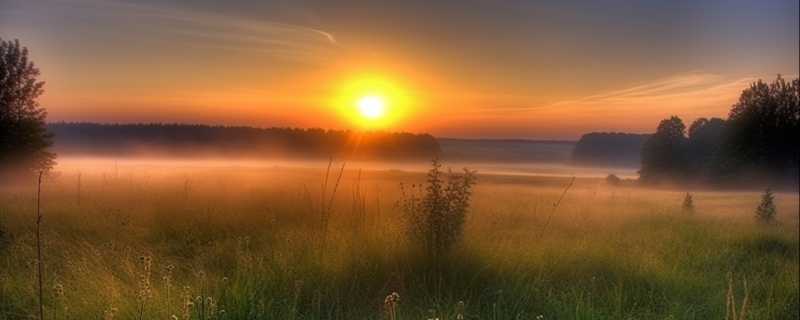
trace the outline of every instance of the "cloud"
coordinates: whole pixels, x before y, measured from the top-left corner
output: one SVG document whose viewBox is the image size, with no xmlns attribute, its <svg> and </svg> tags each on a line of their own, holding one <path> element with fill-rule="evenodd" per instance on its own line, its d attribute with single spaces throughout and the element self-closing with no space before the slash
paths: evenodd
<svg viewBox="0 0 800 320">
<path fill-rule="evenodd" d="M 85 0 L 50 0 L 31 3 L 21 3 L 20 8 L 45 16 L 58 12 L 58 14 L 78 16 L 82 19 L 104 19 L 112 21 L 111 26 L 123 26 L 123 32 L 141 36 L 135 32 L 145 31 L 150 36 L 169 36 L 170 40 L 192 46 L 198 46 L 216 49 L 242 51 L 296 60 L 307 60 L 324 59 L 330 51 L 341 46 L 333 34 L 317 28 L 268 20 L 256 20 L 182 8 L 115 1 Z"/>
<path fill-rule="evenodd" d="M 672 105 L 676 108 L 690 109 L 699 107 L 704 108 L 720 107 L 720 103 L 726 103 L 736 99 L 742 90 L 758 78 L 754 77 L 728 78 L 718 74 L 706 73 L 691 73 L 673 76 L 624 89 L 607 92 L 572 100 L 560 101 L 549 106 L 558 107 L 562 106 L 581 107 L 604 106 L 611 109 L 618 108 L 639 108 L 643 109 L 660 107 L 666 104 Z"/>
<path fill-rule="evenodd" d="M 681 112 L 688 111 L 692 113 L 711 110 L 727 110 L 736 100 L 742 91 L 759 77 L 727 77 L 719 74 L 709 73 L 693 72 L 691 73 L 679 74 L 646 82 L 626 88 L 613 90 L 577 98 L 558 101 L 553 103 L 530 106 L 513 106 L 481 109 L 480 112 L 496 112 L 527 113 L 562 111 L 583 112 L 600 111 L 606 113 L 637 111 L 670 111 Z"/>
</svg>

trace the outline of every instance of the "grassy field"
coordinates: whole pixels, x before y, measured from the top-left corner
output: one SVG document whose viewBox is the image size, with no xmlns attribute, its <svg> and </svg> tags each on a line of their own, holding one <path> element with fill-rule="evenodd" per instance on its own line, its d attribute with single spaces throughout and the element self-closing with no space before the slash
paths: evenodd
<svg viewBox="0 0 800 320">
<path fill-rule="evenodd" d="M 398 319 L 725 319 L 729 280 L 732 275 L 737 306 L 743 301 L 747 279 L 748 319 L 798 319 L 798 300 L 798 197 L 794 194 L 777 194 L 778 225 L 759 225 L 752 215 L 761 195 L 756 192 L 694 192 L 695 214 L 681 212 L 684 191 L 607 186 L 602 179 L 578 179 L 555 211 L 554 206 L 570 179 L 479 175 L 462 245 L 443 265 L 433 265 L 410 250 L 402 212 L 397 205 L 401 185 L 424 182 L 422 173 L 346 169 L 334 197 L 334 178 L 323 193 L 324 169 L 280 168 L 206 168 L 126 167 L 89 170 L 64 167 L 44 181 L 42 196 L 45 318 L 49 319 L 388 319 L 387 309 L 395 309 Z M 5 189 L 0 194 L 0 224 L 4 234 L 0 243 L 0 319 L 30 319 L 37 313 L 34 184 L 25 187 Z M 327 230 L 321 229 L 321 204 L 332 208 Z M 395 305 L 385 300 L 394 291 L 400 295 Z"/>
</svg>

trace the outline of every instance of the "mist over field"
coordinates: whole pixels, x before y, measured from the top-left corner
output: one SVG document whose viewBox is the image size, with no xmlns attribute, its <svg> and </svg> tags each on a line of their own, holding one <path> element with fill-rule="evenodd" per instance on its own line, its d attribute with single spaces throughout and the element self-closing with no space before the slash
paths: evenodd
<svg viewBox="0 0 800 320">
<path fill-rule="evenodd" d="M 398 318 L 422 319 L 433 316 L 450 319 L 485 316 L 501 318 L 642 317 L 714 318 L 724 316 L 726 296 L 732 289 L 740 303 L 744 293 L 741 281 L 747 280 L 748 313 L 759 319 L 789 319 L 797 316 L 798 196 L 794 193 L 777 193 L 777 224 L 763 227 L 754 220 L 753 211 L 759 201 L 759 192 L 693 191 L 693 213 L 685 212 L 683 190 L 610 185 L 594 168 L 583 172 L 564 166 L 503 167 L 506 171 L 491 172 L 501 164 L 482 164 L 461 243 L 441 267 L 423 257 L 407 234 L 407 219 L 402 204 L 409 195 L 424 192 L 427 164 L 393 164 L 378 162 L 328 162 L 137 159 L 63 158 L 43 182 L 42 207 L 48 228 L 44 231 L 47 309 L 51 314 L 87 318 L 95 316 L 152 319 L 168 317 L 220 319 L 277 318 L 385 318 L 387 304 Z M 33 238 L 29 235 L 32 185 L 4 190 L 0 210 L 11 240 L 3 245 L 0 296 L 5 297 L 0 312 L 11 318 L 23 317 L 34 306 L 35 284 L 29 280 L 36 264 Z M 401 296 L 398 305 L 384 301 L 394 291 Z"/>
</svg>

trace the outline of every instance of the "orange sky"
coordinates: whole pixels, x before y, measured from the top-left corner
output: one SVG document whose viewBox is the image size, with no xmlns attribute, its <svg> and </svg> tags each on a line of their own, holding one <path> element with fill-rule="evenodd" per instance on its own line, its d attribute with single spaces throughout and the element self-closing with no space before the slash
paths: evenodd
<svg viewBox="0 0 800 320">
<path fill-rule="evenodd" d="M 780 1 L 759 7 L 751 2 L 678 8 L 623 4 L 594 8 L 581 2 L 531 4 L 517 1 L 408 2 L 379 5 L 355 1 L 337 3 L 268 1 L 258 5 L 235 0 L 222 6 L 212 1 L 111 1 L 77 0 L 45 1 L 0 0 L 0 38 L 19 38 L 30 50 L 47 83 L 41 102 L 49 111 L 49 121 L 150 122 L 182 122 L 237 125 L 342 128 L 364 127 L 353 115 L 359 90 L 370 91 L 354 84 L 380 78 L 392 118 L 381 125 L 384 129 L 434 133 L 439 136 L 468 137 L 573 139 L 589 131 L 650 132 L 660 119 L 676 114 L 688 121 L 697 117 L 724 116 L 742 89 L 757 78 L 773 78 L 776 73 L 797 76 L 797 3 Z"/>
</svg>

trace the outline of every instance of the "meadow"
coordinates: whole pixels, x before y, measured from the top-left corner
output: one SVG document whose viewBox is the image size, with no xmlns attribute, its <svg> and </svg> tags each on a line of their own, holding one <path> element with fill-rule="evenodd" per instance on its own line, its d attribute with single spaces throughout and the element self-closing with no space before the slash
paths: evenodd
<svg viewBox="0 0 800 320">
<path fill-rule="evenodd" d="M 105 166 L 59 167 L 43 181 L 41 197 L 45 319 L 588 319 L 730 319 L 728 304 L 735 300 L 737 312 L 746 303 L 746 319 L 798 319 L 800 237 L 798 233 L 798 196 L 794 193 L 777 193 L 777 224 L 757 224 L 753 213 L 760 200 L 760 192 L 693 190 L 695 212 L 686 212 L 681 208 L 686 189 L 644 189 L 634 185 L 608 186 L 603 178 L 579 177 L 569 188 L 570 178 L 479 174 L 461 243 L 443 263 L 434 265 L 414 252 L 406 234 L 406 221 L 398 203 L 403 197 L 401 186 L 424 183 L 424 172 L 345 167 L 340 179 L 336 179 L 341 163 L 336 163 L 326 186 L 325 167 L 304 168 L 289 165 L 262 167 L 156 166 L 116 166 L 108 162 Z M 0 319 L 34 319 L 38 308 L 35 226 L 35 182 L 24 186 L 2 189 L 0 202 Z"/>
</svg>

